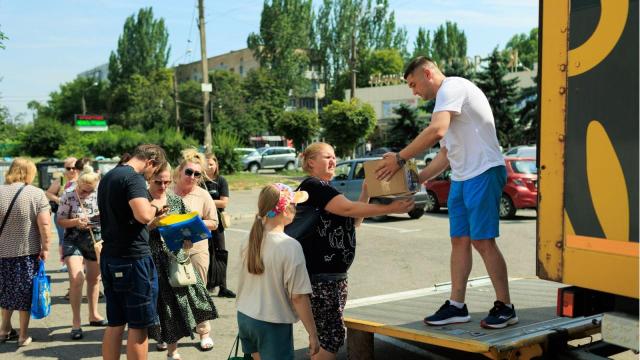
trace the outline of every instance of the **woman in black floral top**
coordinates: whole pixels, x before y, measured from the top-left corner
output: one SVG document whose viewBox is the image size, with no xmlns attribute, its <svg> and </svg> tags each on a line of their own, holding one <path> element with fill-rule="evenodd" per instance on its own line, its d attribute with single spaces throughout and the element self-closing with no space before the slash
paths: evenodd
<svg viewBox="0 0 640 360">
<path fill-rule="evenodd" d="M 169 267 L 170 257 L 177 256 L 180 260 L 188 256 L 182 249 L 176 252 L 171 252 L 166 246 L 154 224 L 150 224 L 150 245 L 154 262 L 158 273 L 159 293 L 157 310 L 160 320 L 160 329 L 150 329 L 149 336 L 157 340 L 159 351 L 167 347 L 169 359 L 180 359 L 177 349 L 178 340 L 187 336 L 194 338 L 194 330 L 197 324 L 219 317 L 203 281 L 196 271 L 197 283 L 186 287 L 172 287 L 169 283 Z M 149 189 L 151 197 L 151 203 L 159 208 L 169 207 L 168 214 L 177 213 L 185 213 L 189 211 L 180 197 L 167 190 L 171 182 L 171 173 L 168 165 L 158 169 L 151 179 Z"/>
</svg>

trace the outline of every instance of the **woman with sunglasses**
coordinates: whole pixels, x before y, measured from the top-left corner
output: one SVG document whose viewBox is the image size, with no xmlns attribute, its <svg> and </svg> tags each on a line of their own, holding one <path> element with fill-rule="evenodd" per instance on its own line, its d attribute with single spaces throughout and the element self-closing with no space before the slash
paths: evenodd
<svg viewBox="0 0 640 360">
<path fill-rule="evenodd" d="M 97 201 L 97 188 L 100 176 L 87 167 L 87 171 L 83 171 L 78 179 L 74 190 L 64 193 L 60 201 L 60 205 L 56 215 L 57 223 L 65 229 L 63 248 L 63 258 L 67 266 L 70 285 L 69 298 L 72 311 L 72 329 L 70 334 L 71 340 L 78 340 L 83 338 L 83 332 L 81 326 L 80 308 L 82 295 L 82 291 L 85 280 L 87 284 L 87 295 L 90 326 L 107 326 L 107 321 L 98 313 L 98 303 L 100 276 L 100 271 L 97 255 L 93 243 L 101 240 L 99 213 Z"/>
<path fill-rule="evenodd" d="M 197 211 L 207 227 L 212 231 L 217 229 L 218 225 L 218 217 L 215 203 L 207 191 L 201 187 L 206 175 L 204 171 L 206 164 L 204 155 L 198 152 L 194 149 L 188 149 L 182 152 L 182 160 L 175 173 L 175 181 L 174 192 L 182 199 L 187 207 L 193 211 Z M 189 251 L 189 255 L 191 262 L 205 284 L 207 283 L 207 274 L 209 266 L 209 256 L 208 241 L 201 241 L 194 243 Z M 198 324 L 196 331 L 200 334 L 200 346 L 201 350 L 206 351 L 211 350 L 214 344 L 213 340 L 210 336 L 210 325 L 208 320 Z"/>
<path fill-rule="evenodd" d="M 225 178 L 219 174 L 218 158 L 212 153 L 205 154 L 206 162 L 206 174 L 209 179 L 204 181 L 204 186 L 214 201 L 218 212 L 219 225 L 216 230 L 212 231 L 212 236 L 209 240 L 209 248 L 210 264 L 208 274 L 207 290 L 212 291 L 219 286 L 218 297 L 235 298 L 236 294 L 227 288 L 227 271 L 228 253 L 225 247 L 225 239 L 224 228 L 222 220 L 223 212 L 227 206 L 229 201 L 229 187 Z M 215 261 L 219 266 L 214 266 Z"/>
<path fill-rule="evenodd" d="M 45 194 L 50 203 L 52 214 L 56 214 L 59 206 L 61 197 L 65 192 L 73 190 L 79 174 L 80 172 L 74 167 L 77 160 L 75 157 L 68 157 L 63 161 L 64 173 L 60 174 L 61 173 L 54 174 L 54 177 L 50 185 Z M 63 257 L 63 252 L 62 245 L 63 247 L 64 228 L 57 224 L 57 217 L 54 223 L 56 227 L 59 244 L 59 254 L 60 262 L 64 262 Z M 66 272 L 66 265 L 63 265 L 62 270 Z"/>
<path fill-rule="evenodd" d="M 160 320 L 160 333 L 149 335 L 158 341 L 157 350 L 168 350 L 167 355 L 168 359 L 180 359 L 180 355 L 177 351 L 177 343 L 182 337 L 193 337 L 193 330 L 199 324 L 218 317 L 216 309 L 202 279 L 198 277 L 196 284 L 183 287 L 172 288 L 169 282 L 169 266 L 172 256 L 182 260 L 187 256 L 183 250 L 173 252 L 168 249 L 154 223 L 149 225 L 150 231 L 149 243 L 153 259 L 159 275 L 158 279 L 159 291 L 157 309 Z M 149 192 L 151 196 L 151 203 L 161 209 L 168 207 L 167 214 L 183 214 L 189 211 L 183 200 L 168 189 L 171 182 L 170 166 L 166 164 L 158 169 L 153 175 L 149 183 Z"/>
</svg>

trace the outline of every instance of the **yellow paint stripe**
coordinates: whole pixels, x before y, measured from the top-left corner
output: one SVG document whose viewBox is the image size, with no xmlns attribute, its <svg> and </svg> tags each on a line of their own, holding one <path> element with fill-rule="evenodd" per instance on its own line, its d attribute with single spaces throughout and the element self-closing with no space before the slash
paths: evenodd
<svg viewBox="0 0 640 360">
<path fill-rule="evenodd" d="M 574 236 L 567 236 L 567 247 L 577 249 L 588 250 L 606 254 L 620 255 L 634 257 L 638 258 L 640 253 L 639 243 L 635 242 L 623 241 L 615 240 L 574 235 Z"/>
<path fill-rule="evenodd" d="M 588 125 L 586 137 L 586 171 L 591 200 L 598 219 L 606 238 L 616 240 L 629 241 L 629 196 L 623 170 L 614 147 L 605 129 L 600 122 L 593 120 Z"/>
<path fill-rule="evenodd" d="M 600 0 L 601 10 L 600 18 L 594 31 L 587 41 L 577 48 L 569 51 L 569 76 L 576 76 L 588 71 L 601 62 L 612 50 L 618 41 L 624 29 L 627 19 L 629 7 L 629 0 Z"/>
<path fill-rule="evenodd" d="M 345 317 L 344 321 L 347 328 L 371 333 L 375 333 L 392 337 L 402 339 L 454 349 L 474 353 L 486 353 L 490 351 L 489 345 L 478 341 L 440 334 L 436 336 L 429 332 L 374 322 Z"/>
</svg>

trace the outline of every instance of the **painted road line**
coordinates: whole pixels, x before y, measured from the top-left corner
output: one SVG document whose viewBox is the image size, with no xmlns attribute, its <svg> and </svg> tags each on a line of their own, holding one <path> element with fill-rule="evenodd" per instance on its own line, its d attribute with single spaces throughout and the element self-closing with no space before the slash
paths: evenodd
<svg viewBox="0 0 640 360">
<path fill-rule="evenodd" d="M 251 232 L 248 230 L 232 228 L 225 228 L 225 231 L 237 232 L 242 233 L 246 233 L 244 234 Z"/>
<path fill-rule="evenodd" d="M 421 229 L 409 229 L 394 227 L 389 226 L 377 225 L 365 223 L 364 223 L 360 226 L 377 228 L 391 230 L 395 232 L 401 233 L 405 233 L 418 232 L 423 230 Z"/>
</svg>

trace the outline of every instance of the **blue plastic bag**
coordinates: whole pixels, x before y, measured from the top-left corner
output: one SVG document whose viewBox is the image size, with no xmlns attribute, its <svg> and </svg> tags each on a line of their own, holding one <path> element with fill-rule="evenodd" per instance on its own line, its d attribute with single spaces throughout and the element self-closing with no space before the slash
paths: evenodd
<svg viewBox="0 0 640 360">
<path fill-rule="evenodd" d="M 50 282 L 50 276 L 47 275 L 45 271 L 45 264 L 43 260 L 40 260 L 38 273 L 34 279 L 33 284 L 31 311 L 31 317 L 34 319 L 41 319 L 49 315 L 51 308 L 51 299 L 50 295 L 51 291 Z"/>
</svg>

